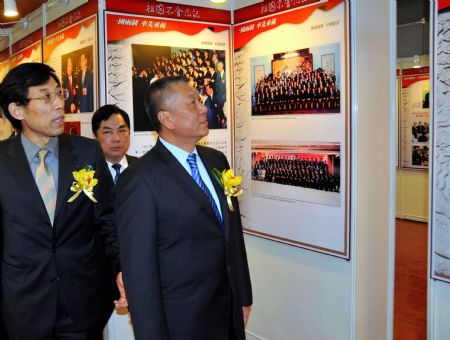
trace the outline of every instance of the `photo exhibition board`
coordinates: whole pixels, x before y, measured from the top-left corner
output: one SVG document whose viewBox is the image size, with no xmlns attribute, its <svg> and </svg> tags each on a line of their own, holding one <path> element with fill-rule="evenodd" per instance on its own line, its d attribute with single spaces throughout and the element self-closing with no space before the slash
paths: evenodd
<svg viewBox="0 0 450 340">
<path fill-rule="evenodd" d="M 400 156 L 401 160 L 400 164 L 402 168 L 428 169 L 429 161 L 429 139 L 430 133 L 429 129 L 430 117 L 430 102 L 429 67 L 425 67 L 418 69 L 404 69 L 401 76 L 400 111 Z"/>
<path fill-rule="evenodd" d="M 46 37 L 43 42 L 44 62 L 54 68 L 61 81 L 62 87 L 69 90 L 69 97 L 65 102 L 65 132 L 89 137 L 93 137 L 91 125 L 91 117 L 98 105 L 97 84 L 97 18 L 95 14 L 85 19 L 62 29 Z"/>
<path fill-rule="evenodd" d="M 450 61 L 447 54 L 450 49 L 450 32 L 448 28 L 450 24 L 450 1 L 443 1 L 439 0 L 438 7 L 434 35 L 435 47 L 433 59 L 433 79 L 437 79 L 433 84 L 433 128 L 432 151 L 433 158 L 432 165 L 431 237 L 430 257 L 431 261 L 430 269 L 432 278 L 450 282 L 450 206 L 449 202 L 450 192 L 450 178 L 449 174 L 450 164 L 450 136 L 449 132 L 450 112 L 449 108 L 450 74 Z"/>
<path fill-rule="evenodd" d="M 13 54 L 9 58 L 9 63 L 8 67 L 11 69 L 21 64 L 31 62 L 35 62 L 42 63 L 42 44 L 41 40 L 40 40 L 27 47 Z"/>
<path fill-rule="evenodd" d="M 206 23 L 157 17 L 106 12 L 105 17 L 106 31 L 106 73 L 107 103 L 117 105 L 130 114 L 131 128 L 131 142 L 129 154 L 137 156 L 143 155 L 155 144 L 157 135 L 146 114 L 144 106 L 144 96 L 147 86 L 155 80 L 162 77 L 182 75 L 188 78 L 191 85 L 199 91 L 201 99 L 208 108 L 208 117 L 209 135 L 198 143 L 215 148 L 225 153 L 228 159 L 232 159 L 231 135 L 232 117 L 231 112 L 232 98 L 230 76 L 230 25 Z M 213 96 L 210 92 L 210 83 L 214 83 Z"/>
<path fill-rule="evenodd" d="M 235 147 L 236 155 L 236 173 L 243 176 L 244 193 L 241 200 L 241 213 L 246 232 L 259 236 L 343 258 L 349 259 L 349 200 L 350 128 L 348 96 L 348 8 L 345 0 L 303 2 L 307 5 L 289 9 L 284 1 L 284 12 L 277 12 L 276 2 L 267 2 L 253 6 L 255 20 L 247 20 L 234 26 Z"/>
</svg>

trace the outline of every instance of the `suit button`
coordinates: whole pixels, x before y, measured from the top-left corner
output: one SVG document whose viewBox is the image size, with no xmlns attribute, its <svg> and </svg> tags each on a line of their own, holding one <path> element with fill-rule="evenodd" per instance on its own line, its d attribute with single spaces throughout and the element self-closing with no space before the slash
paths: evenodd
<svg viewBox="0 0 450 340">
<path fill-rule="evenodd" d="M 57 277 L 55 277 L 51 279 L 52 284 L 53 283 L 57 283 L 59 280 L 59 278 Z"/>
<path fill-rule="evenodd" d="M 231 273 L 229 272 L 231 272 L 231 267 L 229 266 L 227 266 L 227 272 Z"/>
</svg>

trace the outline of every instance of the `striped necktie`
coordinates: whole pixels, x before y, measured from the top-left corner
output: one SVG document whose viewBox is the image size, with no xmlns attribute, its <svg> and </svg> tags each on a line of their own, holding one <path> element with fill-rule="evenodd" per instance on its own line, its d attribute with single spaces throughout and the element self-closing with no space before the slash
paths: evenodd
<svg viewBox="0 0 450 340">
<path fill-rule="evenodd" d="M 36 170 L 35 177 L 36 183 L 44 203 L 50 219 L 53 226 L 56 203 L 56 192 L 54 180 L 53 176 L 50 170 L 45 161 L 45 159 L 49 151 L 45 149 L 41 149 L 37 154 L 39 160 L 39 164 Z"/>
<path fill-rule="evenodd" d="M 216 203 L 205 183 L 203 181 L 200 175 L 197 164 L 196 158 L 196 154 L 189 154 L 187 158 L 187 162 L 189 163 L 191 169 L 191 173 L 192 177 L 197 184 L 206 195 L 209 200 L 218 219 L 222 228 L 223 228 L 223 221 L 220 212 Z"/>
<path fill-rule="evenodd" d="M 112 167 L 115 171 L 114 184 L 117 184 L 118 179 L 121 172 L 121 164 L 117 163 L 118 164 L 113 164 Z"/>
</svg>

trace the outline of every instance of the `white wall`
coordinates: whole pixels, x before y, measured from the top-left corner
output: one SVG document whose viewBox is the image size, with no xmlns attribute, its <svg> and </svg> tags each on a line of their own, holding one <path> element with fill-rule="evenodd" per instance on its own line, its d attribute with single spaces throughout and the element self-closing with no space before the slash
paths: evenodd
<svg viewBox="0 0 450 340">
<path fill-rule="evenodd" d="M 253 287 L 254 303 L 251 318 L 247 328 L 249 332 L 257 336 L 256 339 L 275 340 L 303 339 L 330 340 L 350 340 L 351 276 L 351 267 L 348 261 L 286 245 L 256 237 L 247 235 L 245 239 L 246 243 Z"/>
</svg>

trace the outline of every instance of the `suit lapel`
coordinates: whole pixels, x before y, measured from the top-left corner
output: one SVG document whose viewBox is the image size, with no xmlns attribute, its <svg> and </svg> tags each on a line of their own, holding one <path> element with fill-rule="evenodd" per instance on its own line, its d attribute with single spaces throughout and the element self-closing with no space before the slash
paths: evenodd
<svg viewBox="0 0 450 340">
<path fill-rule="evenodd" d="M 159 154 L 166 163 L 167 165 L 168 171 L 175 182 L 186 191 L 193 201 L 197 202 L 207 213 L 211 218 L 219 224 L 219 222 L 211 205 L 211 203 L 205 194 L 195 182 L 190 175 L 185 169 L 178 161 L 162 143 L 158 140 L 154 148 Z"/>
<path fill-rule="evenodd" d="M 212 168 L 216 168 L 221 171 L 225 169 L 221 169 L 219 165 L 213 163 L 205 150 L 201 148 L 197 148 L 197 152 L 198 152 L 201 159 L 206 168 L 214 187 L 220 202 L 221 213 L 222 213 L 223 224 L 225 231 L 225 235 L 228 236 L 228 230 L 229 212 L 226 198 L 224 192 L 224 190 L 214 177 L 212 175 Z"/>
<path fill-rule="evenodd" d="M 55 221 L 63 205 L 69 198 L 67 194 L 69 191 L 73 181 L 73 177 L 72 172 L 76 170 L 78 159 L 77 155 L 73 154 L 73 146 L 70 142 L 65 135 L 59 136 L 58 153 L 58 161 L 59 165 L 58 180 L 58 187 L 56 207 L 55 214 Z"/>
<path fill-rule="evenodd" d="M 17 184 L 17 189 L 23 192 L 33 205 L 36 205 L 36 201 L 40 205 L 40 209 L 48 218 L 48 215 L 43 201 L 37 186 L 32 172 L 22 145 L 20 134 L 18 134 L 12 141 L 9 151 L 9 162 L 12 174 Z"/>
</svg>

